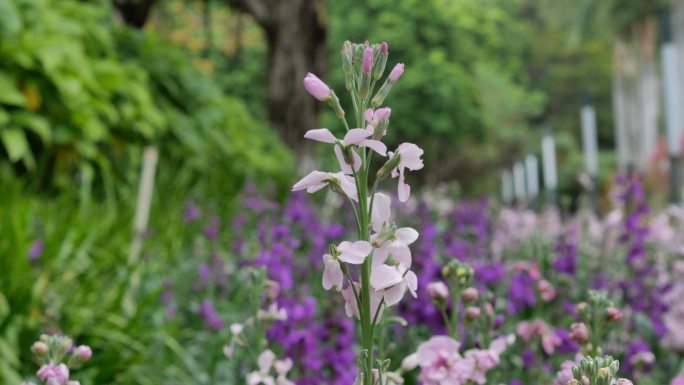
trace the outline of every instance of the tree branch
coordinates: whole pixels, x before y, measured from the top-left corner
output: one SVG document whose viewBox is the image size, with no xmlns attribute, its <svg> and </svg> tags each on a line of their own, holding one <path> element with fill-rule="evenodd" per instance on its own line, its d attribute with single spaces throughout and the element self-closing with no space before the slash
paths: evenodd
<svg viewBox="0 0 684 385">
<path fill-rule="evenodd" d="M 272 7 L 272 1 L 268 0 L 226 0 L 227 4 L 236 9 L 247 13 L 253 16 L 256 21 L 263 26 L 270 24 L 273 17 L 271 11 Z"/>
</svg>

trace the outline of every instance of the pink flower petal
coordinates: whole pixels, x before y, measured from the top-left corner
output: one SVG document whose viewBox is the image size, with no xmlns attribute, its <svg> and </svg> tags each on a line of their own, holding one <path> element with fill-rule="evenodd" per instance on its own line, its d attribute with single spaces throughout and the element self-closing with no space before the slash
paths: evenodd
<svg viewBox="0 0 684 385">
<path fill-rule="evenodd" d="M 340 266 L 339 261 L 334 258 L 329 254 L 325 254 L 322 258 L 324 263 L 324 269 L 322 277 L 322 285 L 325 290 L 330 290 L 334 286 L 338 292 L 341 290 L 343 285 L 343 273 Z"/>
<path fill-rule="evenodd" d="M 315 129 L 307 131 L 304 136 L 305 138 L 321 142 L 328 143 L 337 143 L 337 138 L 326 128 L 319 129 Z"/>
<path fill-rule="evenodd" d="M 361 264 L 365 261 L 366 257 L 370 254 L 372 250 L 372 246 L 368 242 L 364 241 L 360 241 L 352 242 L 343 241 L 337 248 L 340 253 L 338 259 L 344 262 L 352 264 Z"/>
<path fill-rule="evenodd" d="M 376 290 L 382 290 L 390 287 L 402 282 L 402 276 L 396 268 L 385 265 L 380 265 L 372 269 L 370 280 L 372 286 Z"/>
<path fill-rule="evenodd" d="M 324 180 L 328 178 L 330 174 L 323 172 L 317 171 L 313 171 L 305 176 L 292 187 L 292 191 L 299 191 L 304 189 L 308 189 L 312 188 L 317 190 L 308 192 L 314 192 L 326 186 Z"/>
<path fill-rule="evenodd" d="M 401 203 L 408 201 L 408 199 L 410 195 L 410 186 L 407 184 L 405 182 L 403 169 L 400 169 L 399 173 L 398 190 L 398 196 Z"/>
<path fill-rule="evenodd" d="M 401 243 L 405 245 L 409 245 L 419 238 L 419 233 L 413 228 L 406 227 L 404 228 L 399 228 L 395 233 L 396 240 Z"/>
<path fill-rule="evenodd" d="M 377 140 L 367 139 L 360 141 L 359 146 L 363 147 L 367 147 L 372 149 L 380 155 L 384 157 L 387 153 L 387 148 L 385 144 Z"/>
<path fill-rule="evenodd" d="M 346 146 L 354 144 L 354 145 L 358 145 L 362 141 L 373 134 L 367 130 L 362 128 L 355 128 L 348 131 L 345 136 L 342 143 Z"/>
<path fill-rule="evenodd" d="M 377 193 L 374 195 L 373 206 L 371 216 L 371 221 L 373 226 L 373 230 L 378 231 L 382 228 L 383 224 L 389 222 L 391 214 L 391 198 L 383 193 Z"/>
</svg>

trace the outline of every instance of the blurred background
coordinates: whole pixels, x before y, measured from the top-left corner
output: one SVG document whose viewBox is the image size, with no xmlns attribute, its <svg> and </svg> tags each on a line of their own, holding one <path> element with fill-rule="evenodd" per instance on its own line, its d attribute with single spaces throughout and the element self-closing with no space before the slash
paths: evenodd
<svg viewBox="0 0 684 385">
<path fill-rule="evenodd" d="M 680 201 L 684 71 L 684 0 L 141 0 L 0 0 L 0 266 L 0 378 L 12 385 L 30 370 L 27 346 L 41 331 L 66 329 L 93 344 L 101 367 L 89 375 L 100 383 L 159 383 L 148 371 L 184 357 L 185 372 L 168 371 L 181 383 L 211 383 L 211 379 L 183 377 L 198 372 L 181 342 L 184 328 L 152 330 L 161 315 L 144 310 L 165 291 L 165 281 L 197 268 L 185 259 L 197 251 L 190 238 L 203 233 L 241 231 L 220 222 L 243 208 L 242 192 L 267 194 L 282 202 L 306 163 L 334 161 L 303 141 L 304 131 L 320 127 L 341 130 L 333 113 L 305 92 L 301 80 L 312 71 L 343 95 L 344 79 L 339 62 L 343 41 L 389 42 L 390 66 L 403 61 L 407 70 L 385 103 L 392 108 L 388 148 L 409 140 L 425 149 L 425 171 L 411 176 L 414 189 L 445 183 L 460 197 L 492 197 L 537 207 L 554 202 L 573 211 L 581 194 L 589 193 L 596 210 L 603 210 L 617 172 L 642 172 L 650 199 L 657 204 Z M 210 224 L 186 236 L 197 203 Z M 166 353 L 155 356 L 147 349 L 162 347 Z M 151 238 L 154 247 L 142 247 Z"/>
<path fill-rule="evenodd" d="M 392 61 L 404 61 L 408 72 L 391 97 L 393 141 L 414 141 L 426 149 L 425 183 L 456 182 L 466 195 L 499 194 L 503 172 L 531 153 L 541 157 L 541 140 L 545 131 L 553 136 L 557 157 L 557 191 L 574 198 L 582 187 L 576 176 L 586 171 L 601 184 L 609 183 L 615 171 L 632 166 L 649 172 L 665 200 L 668 196 L 669 155 L 668 151 L 665 86 L 673 83 L 678 99 L 683 78 L 677 74 L 684 65 L 684 4 L 662 0 L 587 0 L 564 2 L 545 0 L 356 1 L 126 0 L 99 1 L 3 0 L 0 33 L 2 44 L 0 119 L 2 129 L 0 174 L 5 185 L 19 178 L 30 191 L 57 192 L 86 180 L 99 193 L 112 198 L 137 177 L 143 145 L 155 145 L 160 152 L 159 177 L 172 170 L 176 181 L 186 180 L 185 191 L 214 189 L 221 193 L 236 191 L 245 179 L 273 178 L 284 184 L 292 178 L 294 158 L 313 153 L 301 137 L 307 129 L 336 124 L 332 114 L 305 93 L 300 81 L 307 72 L 314 72 L 339 90 L 343 80 L 338 63 L 342 41 L 389 41 Z M 580 110 L 586 104 L 594 108 L 594 154 L 600 167 L 588 171 L 583 152 Z M 668 42 L 675 46 L 676 79 L 666 79 L 661 53 Z M 674 104 L 677 122 L 681 122 L 681 104 Z"/>
</svg>

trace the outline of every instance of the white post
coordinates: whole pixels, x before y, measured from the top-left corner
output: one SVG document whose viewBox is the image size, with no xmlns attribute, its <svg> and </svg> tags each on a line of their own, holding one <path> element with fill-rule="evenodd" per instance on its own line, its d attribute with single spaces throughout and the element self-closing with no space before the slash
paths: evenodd
<svg viewBox="0 0 684 385">
<path fill-rule="evenodd" d="M 545 189 L 551 193 L 555 192 L 558 183 L 557 174 L 555 141 L 552 133 L 546 132 L 542 139 L 542 148 L 543 170 L 544 183 Z"/>
<path fill-rule="evenodd" d="M 582 138 L 583 150 L 585 157 L 586 170 L 591 177 L 594 178 L 598 175 L 598 149 L 597 140 L 596 119 L 596 115 L 594 107 L 591 104 L 585 103 L 581 110 L 581 118 Z"/>
<path fill-rule="evenodd" d="M 503 170 L 501 174 L 502 194 L 502 198 L 504 203 L 510 203 L 513 199 L 514 190 L 513 185 L 513 178 L 509 170 Z"/>
<path fill-rule="evenodd" d="M 681 177 L 680 173 L 681 163 L 682 106 L 681 89 L 677 48 L 676 44 L 672 40 L 671 32 L 670 13 L 664 13 L 661 20 L 663 35 L 663 43 L 661 47 L 661 56 L 663 83 L 665 114 L 665 119 L 667 135 L 668 152 L 670 159 L 670 202 L 677 203 L 681 201 Z"/>
<path fill-rule="evenodd" d="M 522 162 L 519 161 L 515 163 L 513 168 L 514 188 L 515 198 L 522 201 L 525 197 L 526 192 L 525 187 L 525 170 L 524 166 Z"/>
<path fill-rule="evenodd" d="M 527 183 L 527 188 L 528 196 L 533 199 L 537 197 L 539 193 L 539 184 L 538 165 L 538 161 L 536 155 L 532 154 L 528 154 L 525 160 Z"/>
</svg>

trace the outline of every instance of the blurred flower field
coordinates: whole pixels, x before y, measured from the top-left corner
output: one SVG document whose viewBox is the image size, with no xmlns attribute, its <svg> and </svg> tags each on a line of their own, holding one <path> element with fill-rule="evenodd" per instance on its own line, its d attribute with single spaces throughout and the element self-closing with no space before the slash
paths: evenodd
<svg viewBox="0 0 684 385">
<path fill-rule="evenodd" d="M 681 135 L 677 80 L 677 38 L 684 44 L 684 1 L 581 0 L 552 10 L 550 0 L 373 1 L 361 6 L 353 1 L 183 0 L 0 0 L 0 385 L 684 385 L 684 207 L 681 203 Z M 663 85 L 663 130 L 659 125 L 660 102 L 654 95 Z M 655 70 L 657 44 L 662 45 L 662 75 Z M 613 99 L 615 117 L 604 113 Z M 615 134 L 603 128 L 615 120 Z"/>
</svg>

